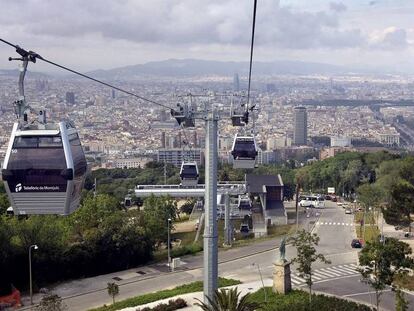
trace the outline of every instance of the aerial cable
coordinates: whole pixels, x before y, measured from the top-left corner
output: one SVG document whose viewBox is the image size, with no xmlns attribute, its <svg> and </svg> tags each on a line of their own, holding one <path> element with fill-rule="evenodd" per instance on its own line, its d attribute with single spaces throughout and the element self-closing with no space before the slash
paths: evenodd
<svg viewBox="0 0 414 311">
<path fill-rule="evenodd" d="M 257 0 L 254 0 L 253 16 L 252 27 L 251 45 L 250 52 L 249 74 L 248 80 L 248 84 L 247 103 L 247 110 L 249 110 L 250 99 L 251 79 L 252 68 L 253 58 L 254 43 L 255 33 L 256 14 L 257 4 Z M 251 110 L 253 110 L 255 106 L 254 104 L 250 109 Z"/>
<path fill-rule="evenodd" d="M 173 110 L 172 108 L 168 106 L 147 98 L 143 97 L 131 92 L 115 86 L 84 74 L 77 71 L 44 58 L 35 52 L 29 51 L 28 52 L 17 45 L 15 45 L 1 38 L 0 37 L 0 41 L 15 48 L 17 53 L 18 53 L 23 57 L 29 57 L 30 61 L 34 62 L 38 59 L 57 67 L 83 77 L 85 78 L 114 89 L 139 99 L 168 109 Z M 13 60 L 10 57 L 9 60 Z"/>
</svg>

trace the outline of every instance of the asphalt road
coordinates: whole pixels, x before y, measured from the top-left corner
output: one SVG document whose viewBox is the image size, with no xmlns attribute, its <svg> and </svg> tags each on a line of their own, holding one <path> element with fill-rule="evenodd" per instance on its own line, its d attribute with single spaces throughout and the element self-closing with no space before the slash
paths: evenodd
<svg viewBox="0 0 414 311">
<path fill-rule="evenodd" d="M 332 202 L 328 201 L 325 209 L 308 211 L 309 219 L 301 212 L 302 226 L 312 230 L 320 236 L 318 251 L 324 254 L 332 263 L 328 265 L 321 263 L 314 263 L 314 289 L 318 291 L 350 298 L 358 301 L 369 302 L 374 301 L 374 295 L 369 294 L 370 290 L 366 284 L 360 282 L 360 275 L 354 270 L 357 266 L 357 250 L 351 248 L 350 243 L 356 235 L 352 215 L 345 215 L 344 209 Z M 120 300 L 146 293 L 168 288 L 202 279 L 202 255 L 183 257 L 184 265 L 180 271 L 168 272 L 167 267 L 162 264 L 147 266 L 82 280 L 74 281 L 57 286 L 53 291 L 62 297 L 69 310 L 83 310 L 111 303 L 111 299 L 108 295 L 106 289 L 106 283 L 116 280 L 120 287 L 120 294 L 116 299 Z M 251 282 L 260 280 L 259 268 L 266 284 L 271 284 L 273 268 L 273 263 L 277 258 L 277 248 L 281 239 L 272 239 L 243 247 L 231 249 L 219 252 L 219 276 L 238 279 L 244 282 Z M 394 310 L 394 294 L 388 290 L 383 295 L 381 305 L 387 310 Z M 292 266 L 292 282 L 295 287 L 304 287 L 304 283 L 296 272 L 296 267 Z M 288 246 L 286 250 L 287 259 L 292 258 L 296 255 L 293 247 Z M 407 294 L 412 306 L 414 306 L 414 297 Z M 36 295 L 35 301 L 39 300 L 41 296 Z"/>
</svg>

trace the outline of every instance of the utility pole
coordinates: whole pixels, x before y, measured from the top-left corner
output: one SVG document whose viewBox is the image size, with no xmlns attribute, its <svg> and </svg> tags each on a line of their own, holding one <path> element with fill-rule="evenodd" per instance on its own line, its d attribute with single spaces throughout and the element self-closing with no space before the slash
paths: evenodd
<svg viewBox="0 0 414 311">
<path fill-rule="evenodd" d="M 166 161 L 164 156 L 164 183 L 166 186 L 167 182 L 167 174 Z"/>
<path fill-rule="evenodd" d="M 209 303 L 207 297 L 211 299 L 214 297 L 214 293 L 218 286 L 218 241 L 217 218 L 217 131 L 218 115 L 214 103 L 212 108 L 205 117 L 206 127 L 207 132 L 206 137 L 206 150 L 205 179 L 205 218 L 204 241 L 204 298 L 204 303 Z"/>
<path fill-rule="evenodd" d="M 38 248 L 38 246 L 34 244 L 35 245 L 30 245 L 29 250 L 29 279 L 30 297 L 30 302 L 32 306 L 33 304 L 33 297 L 32 280 L 32 249 L 37 250 Z"/>
<path fill-rule="evenodd" d="M 170 238 L 170 230 L 171 222 L 171 218 L 168 218 L 167 223 L 168 234 L 167 241 L 168 258 L 168 266 L 171 271 L 171 256 L 170 243 L 171 245 Z"/>
<path fill-rule="evenodd" d="M 231 246 L 232 242 L 231 241 L 232 230 L 230 220 L 230 198 L 229 193 L 226 193 L 225 196 L 225 224 L 224 228 L 225 234 L 225 239 L 224 244 L 227 246 Z"/>
</svg>

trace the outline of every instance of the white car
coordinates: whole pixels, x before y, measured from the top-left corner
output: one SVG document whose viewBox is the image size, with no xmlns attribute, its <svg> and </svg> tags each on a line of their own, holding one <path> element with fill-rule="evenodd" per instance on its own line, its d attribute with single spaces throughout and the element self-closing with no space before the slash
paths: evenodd
<svg viewBox="0 0 414 311">
<path fill-rule="evenodd" d="M 303 207 L 320 208 L 324 208 L 325 206 L 325 202 L 322 196 L 307 196 L 306 197 L 302 199 L 299 203 L 300 206 Z"/>
</svg>

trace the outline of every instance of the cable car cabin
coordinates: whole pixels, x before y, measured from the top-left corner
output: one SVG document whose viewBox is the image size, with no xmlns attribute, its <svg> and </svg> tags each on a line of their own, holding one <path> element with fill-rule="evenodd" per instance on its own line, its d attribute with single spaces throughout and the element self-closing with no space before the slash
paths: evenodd
<svg viewBox="0 0 414 311">
<path fill-rule="evenodd" d="M 126 196 L 124 200 L 124 207 L 127 208 L 131 207 L 132 205 L 132 200 L 131 196 Z"/>
<path fill-rule="evenodd" d="M 239 195 L 238 200 L 238 208 L 242 210 L 250 210 L 252 207 L 251 201 L 249 197 L 247 196 L 245 196 Z"/>
<path fill-rule="evenodd" d="M 34 214 L 51 214 L 68 215 L 78 208 L 87 168 L 87 162 L 76 129 L 69 123 L 61 122 L 57 124 L 49 124 L 29 127 L 24 129 L 19 129 L 17 123 L 14 124 L 6 156 L 3 164 L 2 177 L 15 215 Z"/>
<path fill-rule="evenodd" d="M 236 135 L 233 144 L 231 153 L 233 157 L 233 168 L 243 168 L 247 169 L 255 167 L 256 158 L 258 153 L 255 140 L 253 136 L 240 136 Z"/>
<path fill-rule="evenodd" d="M 198 184 L 199 174 L 198 167 L 196 162 L 183 162 L 180 171 L 181 185 L 186 187 L 191 186 L 195 186 Z"/>
</svg>

